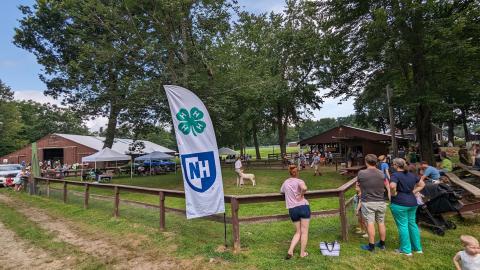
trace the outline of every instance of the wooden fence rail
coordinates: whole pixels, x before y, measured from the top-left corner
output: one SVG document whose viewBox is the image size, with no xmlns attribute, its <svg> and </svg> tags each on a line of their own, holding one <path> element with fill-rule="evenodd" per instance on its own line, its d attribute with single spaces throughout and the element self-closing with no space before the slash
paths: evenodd
<svg viewBox="0 0 480 270">
<path fill-rule="evenodd" d="M 46 184 L 46 195 L 50 197 L 51 183 L 58 183 L 63 184 L 63 200 L 66 204 L 68 200 L 68 185 L 84 187 L 84 208 L 88 209 L 89 205 L 90 189 L 92 187 L 112 190 L 114 194 L 114 206 L 113 217 L 119 217 L 120 213 L 120 197 L 121 191 L 146 194 L 158 196 L 159 200 L 159 226 L 161 230 L 165 230 L 165 197 L 185 198 L 184 191 L 161 189 L 124 185 L 110 184 L 92 183 L 39 177 L 35 177 L 32 181 L 33 194 L 36 194 L 35 190 L 37 183 L 42 182 Z M 225 202 L 231 204 L 232 215 L 228 222 L 232 224 L 233 238 L 233 244 L 234 252 L 239 252 L 241 247 L 240 242 L 240 224 L 242 220 L 239 216 L 240 205 L 256 203 L 284 201 L 284 195 L 280 193 L 272 193 L 268 194 L 242 195 L 224 195 Z M 345 198 L 345 193 L 355 185 L 356 179 L 354 178 L 343 185 L 339 188 L 313 191 L 309 191 L 304 195 L 308 199 L 334 197 L 338 197 L 339 201 L 339 209 L 328 210 L 319 212 L 317 214 L 327 213 L 325 214 L 339 213 L 341 225 L 341 234 L 344 241 L 348 240 L 348 229 L 346 208 L 351 200 L 347 202 Z M 276 219 L 279 215 L 246 218 L 245 221 L 259 220 L 271 218 Z"/>
</svg>

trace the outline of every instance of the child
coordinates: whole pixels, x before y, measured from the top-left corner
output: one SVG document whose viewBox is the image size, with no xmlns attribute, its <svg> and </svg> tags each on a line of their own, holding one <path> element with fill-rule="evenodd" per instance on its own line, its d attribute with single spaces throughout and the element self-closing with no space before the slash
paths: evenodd
<svg viewBox="0 0 480 270">
<path fill-rule="evenodd" d="M 453 259 L 455 265 L 457 270 L 473 270 L 480 269 L 480 248 L 479 243 L 477 239 L 471 236 L 467 235 L 461 235 L 460 239 L 464 246 L 464 250 L 457 253 Z"/>
<path fill-rule="evenodd" d="M 390 184 L 390 177 L 389 166 L 385 159 L 386 159 L 384 155 L 382 155 L 378 157 L 379 165 L 378 163 L 379 170 L 381 170 L 384 174 L 384 183 L 386 187 L 386 191 L 388 200 L 390 201 L 391 199 L 391 191 L 389 186 Z"/>
<path fill-rule="evenodd" d="M 358 224 L 355 233 L 360 234 L 362 234 L 362 237 L 368 237 L 368 235 L 366 232 L 366 227 L 365 222 L 363 218 L 363 216 L 361 212 L 361 199 L 360 201 L 361 195 L 361 191 L 359 186 L 357 182 L 356 188 L 355 186 L 356 191 L 356 195 L 355 195 L 353 200 L 354 204 L 354 209 L 358 219 Z"/>
</svg>

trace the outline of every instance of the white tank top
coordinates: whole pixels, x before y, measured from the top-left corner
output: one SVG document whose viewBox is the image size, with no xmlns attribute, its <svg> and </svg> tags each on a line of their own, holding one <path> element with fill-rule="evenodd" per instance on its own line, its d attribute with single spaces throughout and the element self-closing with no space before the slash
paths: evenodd
<svg viewBox="0 0 480 270">
<path fill-rule="evenodd" d="M 472 256 L 468 254 L 464 251 L 461 251 L 460 254 L 461 263 L 462 267 L 462 270 L 476 270 L 480 269 L 480 254 L 478 254 L 474 256 Z"/>
</svg>

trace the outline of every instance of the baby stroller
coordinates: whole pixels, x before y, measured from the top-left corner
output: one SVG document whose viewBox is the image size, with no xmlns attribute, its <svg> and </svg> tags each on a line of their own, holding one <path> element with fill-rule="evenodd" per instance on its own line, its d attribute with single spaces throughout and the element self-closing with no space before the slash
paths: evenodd
<svg viewBox="0 0 480 270">
<path fill-rule="evenodd" d="M 421 192 L 424 197 L 424 204 L 419 206 L 417 210 L 417 223 L 425 226 L 431 228 L 434 233 L 441 236 L 445 235 L 445 230 L 450 229 L 456 229 L 456 224 L 443 218 L 442 214 L 449 212 L 457 212 L 460 217 L 461 215 L 459 211 L 463 205 L 460 201 L 462 196 L 458 192 L 454 190 L 448 185 L 443 183 L 438 184 L 426 184 L 425 188 Z"/>
</svg>

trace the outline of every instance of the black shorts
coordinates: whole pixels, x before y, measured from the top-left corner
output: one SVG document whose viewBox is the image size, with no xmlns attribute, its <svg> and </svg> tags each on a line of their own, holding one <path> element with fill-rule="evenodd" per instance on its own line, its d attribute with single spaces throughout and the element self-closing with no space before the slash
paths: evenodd
<svg viewBox="0 0 480 270">
<path fill-rule="evenodd" d="M 310 219 L 311 213 L 309 205 L 302 205 L 300 206 L 299 206 L 292 208 L 289 209 L 289 215 L 291 219 L 293 222 L 297 222 L 301 220 L 299 219 Z"/>
</svg>

